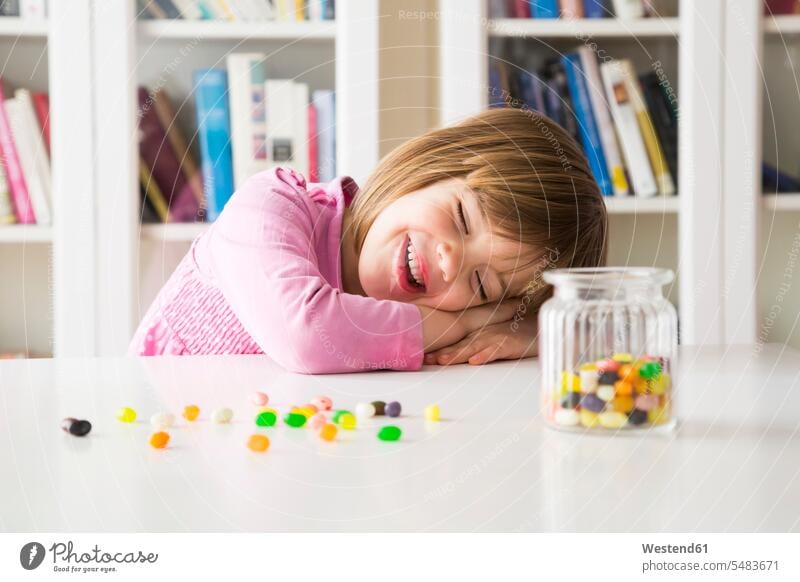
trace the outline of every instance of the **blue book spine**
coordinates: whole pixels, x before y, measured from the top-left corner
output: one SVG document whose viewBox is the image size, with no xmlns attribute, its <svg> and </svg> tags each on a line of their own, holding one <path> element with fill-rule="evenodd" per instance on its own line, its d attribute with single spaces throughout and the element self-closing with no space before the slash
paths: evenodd
<svg viewBox="0 0 800 582">
<path fill-rule="evenodd" d="M 576 53 L 568 53 L 562 57 L 568 85 L 579 127 L 578 132 L 593 175 L 598 183 L 601 193 L 606 196 L 613 195 L 613 188 L 607 172 L 607 167 L 599 133 L 592 109 L 584 72 L 580 64 L 580 56 Z"/>
<path fill-rule="evenodd" d="M 607 11 L 606 0 L 584 0 L 583 2 L 585 18 L 605 18 L 609 16 L 609 12 Z"/>
<path fill-rule="evenodd" d="M 531 5 L 531 14 L 533 18 L 546 19 L 552 19 L 559 18 L 560 13 L 558 0 L 532 0 Z"/>
<path fill-rule="evenodd" d="M 233 173 L 231 143 L 230 116 L 228 101 L 228 83 L 226 71 L 217 69 L 195 70 L 193 76 L 194 91 L 196 96 L 196 108 L 202 171 L 207 207 L 207 219 L 210 223 L 217 218 L 233 193 Z"/>
</svg>

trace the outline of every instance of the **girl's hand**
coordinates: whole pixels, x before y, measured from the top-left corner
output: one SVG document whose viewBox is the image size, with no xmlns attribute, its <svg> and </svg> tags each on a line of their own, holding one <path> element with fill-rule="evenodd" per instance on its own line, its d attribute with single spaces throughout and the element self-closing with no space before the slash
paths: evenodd
<svg viewBox="0 0 800 582">
<path fill-rule="evenodd" d="M 445 365 L 458 364 L 467 362 L 474 365 L 485 364 L 495 360 L 510 359 L 518 359 L 535 356 L 538 352 L 536 322 L 536 317 L 530 317 L 519 321 L 516 326 L 509 322 L 503 322 L 484 327 L 472 332 L 458 342 L 425 355 L 425 364 L 434 364 Z"/>
<path fill-rule="evenodd" d="M 419 306 L 422 317 L 423 336 L 424 348 L 426 352 L 432 352 L 455 344 L 469 334 L 488 326 L 502 322 L 510 323 L 516 312 L 519 302 L 512 299 L 496 304 L 490 304 L 474 307 L 458 312 L 441 311 L 429 307 Z"/>
</svg>

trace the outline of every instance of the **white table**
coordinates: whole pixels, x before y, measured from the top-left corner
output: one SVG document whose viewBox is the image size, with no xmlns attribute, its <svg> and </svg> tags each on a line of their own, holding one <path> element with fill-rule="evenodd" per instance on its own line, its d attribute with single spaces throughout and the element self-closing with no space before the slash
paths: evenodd
<svg viewBox="0 0 800 582">
<path fill-rule="evenodd" d="M 275 530 L 704 531 L 800 531 L 800 353 L 780 345 L 754 347 L 683 349 L 675 399 L 681 424 L 673 436 L 591 436 L 559 433 L 544 428 L 538 412 L 538 362 L 531 360 L 478 367 L 428 368 L 419 373 L 374 373 L 334 376 L 302 376 L 285 373 L 265 357 L 231 357 L 0 361 L 0 531 L 271 531 Z M 404 404 L 402 443 L 382 443 L 375 438 L 375 426 L 363 426 L 332 444 L 322 442 L 306 429 L 269 428 L 272 445 L 267 454 L 253 454 L 243 444 L 255 429 L 250 395 L 256 389 L 266 390 L 281 410 L 321 393 L 332 396 L 337 406 L 351 408 L 360 400 L 397 399 Z M 149 415 L 161 408 L 177 411 L 192 401 L 202 407 L 201 421 L 174 428 L 168 451 L 149 448 Z M 91 436 L 81 439 L 62 433 L 59 423 L 64 416 L 87 418 L 95 424 Z M 226 405 L 235 410 L 235 421 L 230 427 L 209 422 L 211 409 Z M 424 405 L 438 401 L 445 420 L 430 427 L 420 418 Z M 124 405 L 135 407 L 141 419 L 131 426 L 115 421 L 115 410 Z"/>
</svg>

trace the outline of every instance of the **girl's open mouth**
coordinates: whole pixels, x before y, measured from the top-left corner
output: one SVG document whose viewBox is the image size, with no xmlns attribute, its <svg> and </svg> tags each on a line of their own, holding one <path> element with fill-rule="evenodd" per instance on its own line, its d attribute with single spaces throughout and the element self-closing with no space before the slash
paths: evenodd
<svg viewBox="0 0 800 582">
<path fill-rule="evenodd" d="M 406 235 L 400 248 L 399 253 L 396 273 L 399 286 L 405 291 L 409 293 L 424 293 L 426 289 L 426 266 L 424 260 L 415 247 L 409 235 Z"/>
</svg>

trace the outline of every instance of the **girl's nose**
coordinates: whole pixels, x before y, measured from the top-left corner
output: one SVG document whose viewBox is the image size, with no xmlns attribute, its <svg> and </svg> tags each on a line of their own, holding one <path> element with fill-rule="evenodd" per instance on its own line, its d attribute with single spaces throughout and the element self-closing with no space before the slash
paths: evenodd
<svg viewBox="0 0 800 582">
<path fill-rule="evenodd" d="M 451 282 L 456 278 L 458 266 L 457 258 L 451 246 L 445 243 L 439 243 L 436 247 L 436 255 L 439 268 L 445 282 Z"/>
</svg>

